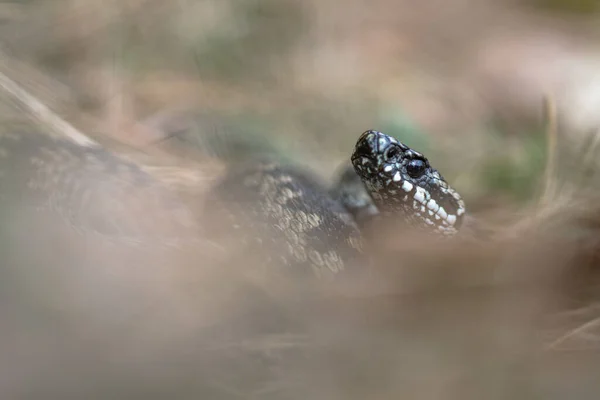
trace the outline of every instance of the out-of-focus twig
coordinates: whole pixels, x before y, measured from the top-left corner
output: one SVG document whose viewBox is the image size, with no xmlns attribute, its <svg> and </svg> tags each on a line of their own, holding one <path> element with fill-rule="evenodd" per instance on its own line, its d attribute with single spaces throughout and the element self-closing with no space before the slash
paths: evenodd
<svg viewBox="0 0 600 400">
<path fill-rule="evenodd" d="M 566 334 L 555 340 L 547 346 L 547 350 L 557 350 L 560 345 L 565 342 L 569 339 L 577 336 L 583 334 L 587 330 L 600 325 L 600 318 L 596 318 L 583 324 L 575 329 L 571 330 Z M 590 350 L 587 347 L 586 350 Z"/>
<path fill-rule="evenodd" d="M 556 164 L 557 134 L 557 114 L 555 101 L 551 95 L 545 95 L 543 104 L 544 108 L 545 131 L 547 139 L 546 152 L 547 150 L 546 165 L 544 179 L 544 185 L 541 198 L 540 199 L 542 204 L 547 204 L 556 194 L 555 176 Z"/>
<path fill-rule="evenodd" d="M 5 71 L 11 70 L 6 64 L 8 56 L 0 52 L 0 87 L 14 99 L 23 108 L 29 112 L 30 116 L 43 126 L 46 129 L 50 129 L 56 134 L 66 137 L 79 145 L 87 147 L 92 147 L 99 146 L 99 144 L 77 129 L 55 113 L 48 107 L 7 75 Z"/>
</svg>

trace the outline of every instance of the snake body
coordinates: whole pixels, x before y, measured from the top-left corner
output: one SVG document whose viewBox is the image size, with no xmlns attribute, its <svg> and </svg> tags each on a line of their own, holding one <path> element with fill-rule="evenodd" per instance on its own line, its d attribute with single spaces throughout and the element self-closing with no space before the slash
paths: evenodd
<svg viewBox="0 0 600 400">
<path fill-rule="evenodd" d="M 0 212 L 6 212 L 8 216 L 17 210 L 27 214 L 53 215 L 77 232 L 120 242 L 173 244 L 186 237 L 192 237 L 197 228 L 190 212 L 179 200 L 175 194 L 135 164 L 119 157 L 99 147 L 83 147 L 61 138 L 56 138 L 33 132 L 14 132 L 0 135 Z"/>
<path fill-rule="evenodd" d="M 425 157 L 389 136 L 375 131 L 366 131 L 358 140 L 351 158 L 353 169 L 343 173 L 336 187 L 332 190 L 301 168 L 267 162 L 256 162 L 232 168 L 214 187 L 204 202 L 206 206 L 202 217 L 191 213 L 173 191 L 163 185 L 139 167 L 101 148 L 85 148 L 63 140 L 33 133 L 0 134 L 0 204 L 4 210 L 26 206 L 37 212 L 53 212 L 75 229 L 122 241 L 165 244 L 192 237 L 198 233 L 198 226 L 203 226 L 212 239 L 225 240 L 231 251 L 258 262 L 264 273 L 282 273 L 297 277 L 315 276 L 328 279 L 366 266 L 361 226 L 373 218 L 395 219 L 414 228 L 450 235 L 458 232 L 464 212 L 464 202 Z"/>
<path fill-rule="evenodd" d="M 356 269 L 363 264 L 362 241 L 359 229 L 351 215 L 340 202 L 329 196 L 326 187 L 314 177 L 299 168 L 263 162 L 228 174 L 214 189 L 211 197 L 209 214 L 216 216 L 214 226 L 223 227 L 224 236 L 233 235 L 242 247 L 236 249 L 249 256 L 260 254 L 258 262 L 267 269 L 269 265 L 274 266 L 273 270 L 290 270 L 297 278 L 317 275 L 320 279 L 329 279 L 344 271 Z"/>
</svg>

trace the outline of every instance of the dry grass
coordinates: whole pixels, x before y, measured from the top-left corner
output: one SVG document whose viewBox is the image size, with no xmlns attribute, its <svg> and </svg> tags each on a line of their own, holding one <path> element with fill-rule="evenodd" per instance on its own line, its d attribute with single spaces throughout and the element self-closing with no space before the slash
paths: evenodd
<svg viewBox="0 0 600 400">
<path fill-rule="evenodd" d="M 467 236 L 446 243 L 394 229 L 379 237 L 374 276 L 310 290 L 310 297 L 285 296 L 287 287 L 258 286 L 244 279 L 235 268 L 252 269 L 232 248 L 224 250 L 234 258 L 224 265 L 221 257 L 193 247 L 174 249 L 136 249 L 72 235 L 56 221 L 13 215 L 3 231 L 3 283 L 0 295 L 3 319 L 0 330 L 0 397 L 4 399 L 31 398 L 161 398 L 362 399 L 366 398 L 465 399 L 597 398 L 600 339 L 598 284 L 600 221 L 597 187 L 575 179 L 594 166 L 596 145 L 572 156 L 579 168 L 565 169 L 556 116 L 549 101 L 547 125 L 548 160 L 541 193 L 517 214 L 512 203 L 494 210 L 495 234 L 484 240 Z M 18 102 L 20 113 L 7 106 L 3 118 L 21 120 L 23 110 L 44 129 L 77 139 L 86 134 L 112 149 L 126 150 L 110 140 L 128 144 L 132 159 L 140 155 L 150 172 L 201 204 L 202 194 L 224 167 L 220 160 L 181 160 L 176 152 L 155 152 L 146 145 L 157 137 L 141 122 L 165 108 L 200 107 L 208 112 L 240 110 L 278 119 L 270 139 L 306 145 L 294 147 L 296 158 L 308 163 L 314 158 L 323 175 L 340 162 L 357 134 L 376 120 L 375 111 L 353 97 L 379 98 L 371 93 L 381 85 L 384 99 L 398 83 L 395 70 L 402 57 L 386 55 L 407 48 L 402 38 L 392 43 L 394 19 L 383 1 L 368 19 L 380 28 L 348 38 L 330 31 L 329 19 L 340 11 L 337 2 L 307 3 L 300 8 L 315 19 L 297 45 L 290 39 L 291 54 L 268 48 L 256 58 L 275 52 L 275 57 L 254 66 L 271 66 L 266 81 L 257 86 L 251 73 L 242 83 L 204 74 L 198 77 L 186 50 L 195 39 L 204 47 L 212 36 L 240 34 L 233 27 L 250 29 L 248 19 L 238 19 L 233 2 L 112 2 L 72 1 L 53 7 L 34 2 L 15 7 L 29 12 L 10 11 L 19 27 L 6 37 L 17 63 L 24 60 L 45 77 L 44 89 L 8 75 L 0 75 L 0 85 Z M 41 93 L 63 93 L 57 80 L 68 81 L 68 105 L 56 105 Z M 347 12 L 353 22 L 365 8 L 357 4 Z M 191 10 L 207 17 L 203 24 L 190 19 Z M 129 52 L 137 51 L 138 60 L 124 60 Z M 360 80 L 366 88 L 348 84 Z"/>
</svg>

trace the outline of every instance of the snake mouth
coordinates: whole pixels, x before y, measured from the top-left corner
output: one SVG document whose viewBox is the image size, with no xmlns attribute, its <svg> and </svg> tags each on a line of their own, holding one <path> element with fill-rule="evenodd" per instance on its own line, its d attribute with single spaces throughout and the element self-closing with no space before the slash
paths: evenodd
<svg viewBox="0 0 600 400">
<path fill-rule="evenodd" d="M 395 183 L 393 179 L 381 188 L 378 180 L 375 184 L 367 182 L 367 187 L 375 203 L 383 213 L 391 216 L 400 213 L 412 224 L 439 231 L 445 234 L 455 234 L 461 226 L 465 208 L 464 203 L 458 193 L 441 181 L 438 186 L 430 183 L 424 184 L 406 179 L 400 179 Z"/>
<path fill-rule="evenodd" d="M 461 226 L 465 209 L 462 199 L 454 197 L 454 191 L 449 191 L 446 196 L 435 198 L 422 187 L 416 186 L 414 190 L 412 209 L 416 218 L 421 220 L 426 226 L 435 227 L 441 232 L 451 234 L 456 232 Z"/>
</svg>

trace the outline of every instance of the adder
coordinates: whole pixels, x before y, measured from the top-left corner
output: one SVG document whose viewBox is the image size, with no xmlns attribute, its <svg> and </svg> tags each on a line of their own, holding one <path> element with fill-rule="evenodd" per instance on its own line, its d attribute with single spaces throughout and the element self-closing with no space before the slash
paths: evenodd
<svg viewBox="0 0 600 400">
<path fill-rule="evenodd" d="M 339 273 L 364 268 L 365 258 L 363 226 L 368 220 L 393 218 L 412 228 L 449 237 L 459 231 L 465 212 L 465 205 L 460 196 L 432 166 L 424 155 L 382 132 L 368 130 L 359 137 L 350 159 L 352 167 L 343 172 L 333 190 L 300 167 L 269 162 L 254 162 L 231 166 L 207 197 L 202 215 L 193 214 L 174 191 L 134 164 L 102 148 L 84 148 L 63 139 L 28 132 L 0 135 L 0 206 L 9 216 L 11 207 L 31 206 L 37 212 L 51 213 L 79 232 L 96 234 L 113 240 L 156 245 L 172 244 L 198 234 L 199 229 L 212 238 L 227 238 L 230 251 L 259 262 L 264 270 L 301 277 L 335 278 Z"/>
</svg>

